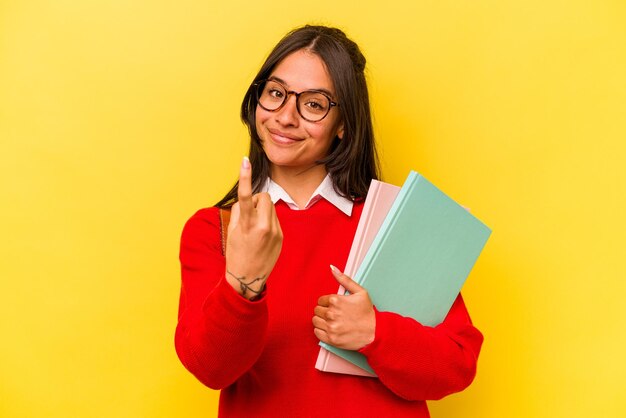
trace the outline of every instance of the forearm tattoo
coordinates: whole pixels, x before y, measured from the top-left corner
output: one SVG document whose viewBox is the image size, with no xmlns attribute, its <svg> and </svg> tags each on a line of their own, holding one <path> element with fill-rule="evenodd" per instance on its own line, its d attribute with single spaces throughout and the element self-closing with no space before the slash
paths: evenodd
<svg viewBox="0 0 626 418">
<path fill-rule="evenodd" d="M 244 276 L 239 277 L 235 275 L 227 269 L 226 272 L 231 276 L 236 279 L 239 283 L 242 294 L 245 296 L 248 290 L 253 293 L 255 297 L 262 293 L 264 289 L 266 280 L 267 274 L 261 277 L 256 278 L 246 283 L 246 277 Z M 256 290 L 250 287 L 252 285 L 257 282 L 261 282 L 260 287 Z"/>
</svg>

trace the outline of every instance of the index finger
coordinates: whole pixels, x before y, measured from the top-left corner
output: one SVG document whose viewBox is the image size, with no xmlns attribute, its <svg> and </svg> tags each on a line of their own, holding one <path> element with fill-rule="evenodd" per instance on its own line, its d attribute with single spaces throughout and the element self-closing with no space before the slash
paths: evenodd
<svg viewBox="0 0 626 418">
<path fill-rule="evenodd" d="M 252 199 L 251 172 L 252 173 L 250 161 L 249 161 L 248 157 L 244 157 L 240 169 L 238 188 L 238 199 L 240 210 L 240 218 L 247 219 L 252 213 L 254 206 Z"/>
<path fill-rule="evenodd" d="M 323 295 L 325 296 L 321 296 L 318 300 L 318 306 L 327 308 L 330 305 L 329 300 L 329 295 Z"/>
</svg>

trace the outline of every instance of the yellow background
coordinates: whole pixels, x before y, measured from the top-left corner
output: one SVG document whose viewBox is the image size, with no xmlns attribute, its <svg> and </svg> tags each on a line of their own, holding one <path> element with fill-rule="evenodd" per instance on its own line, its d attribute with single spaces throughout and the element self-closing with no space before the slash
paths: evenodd
<svg viewBox="0 0 626 418">
<path fill-rule="evenodd" d="M 387 181 L 400 184 L 411 168 L 420 171 L 491 226 L 495 232 L 463 291 L 475 323 L 486 335 L 477 378 L 467 391 L 430 404 L 433 417 L 626 417 L 626 304 L 624 228 L 626 168 L 626 4 L 623 0 L 423 1 L 341 3 L 336 0 L 257 2 L 110 0 L 77 1 L 7 0 L 0 2 L 0 338 L 0 417 L 214 417 L 218 394 L 202 386 L 178 363 L 173 346 L 179 286 L 178 241 L 183 223 L 196 209 L 213 204 L 231 186 L 247 146 L 247 133 L 238 120 L 238 107 L 244 92 L 269 50 L 288 29 L 309 22 L 338 25 L 360 44 L 367 57 L 376 128 Z"/>
</svg>

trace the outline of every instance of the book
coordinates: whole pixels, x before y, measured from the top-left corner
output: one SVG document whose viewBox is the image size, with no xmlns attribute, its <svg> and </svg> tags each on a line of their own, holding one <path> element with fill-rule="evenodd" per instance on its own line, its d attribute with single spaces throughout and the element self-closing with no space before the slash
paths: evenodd
<svg viewBox="0 0 626 418">
<path fill-rule="evenodd" d="M 363 209 L 344 271 L 349 277 L 354 277 L 358 267 L 361 263 L 400 190 L 400 187 L 372 179 Z M 374 375 L 320 346 L 320 348 L 315 367 L 321 371 L 374 377 Z M 345 290 L 341 285 L 337 293 L 344 294 Z"/>
<path fill-rule="evenodd" d="M 435 326 L 442 323 L 492 232 L 487 226 L 418 173 L 411 171 L 372 242 L 353 279 L 368 290 L 370 296 L 379 311 L 391 311 L 414 319 L 426 326 Z M 375 375 L 364 356 L 355 351 L 345 350 L 320 342 L 321 346 L 332 353 Z"/>
</svg>

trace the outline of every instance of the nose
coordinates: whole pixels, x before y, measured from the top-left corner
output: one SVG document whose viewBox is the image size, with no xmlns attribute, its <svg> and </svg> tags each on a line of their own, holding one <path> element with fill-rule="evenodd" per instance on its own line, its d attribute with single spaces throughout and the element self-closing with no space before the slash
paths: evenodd
<svg viewBox="0 0 626 418">
<path fill-rule="evenodd" d="M 276 112 L 276 119 L 281 125 L 288 126 L 297 126 L 299 121 L 299 117 L 297 109 L 297 100 L 295 94 L 288 94 L 286 101 L 282 107 Z"/>
</svg>

